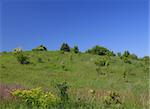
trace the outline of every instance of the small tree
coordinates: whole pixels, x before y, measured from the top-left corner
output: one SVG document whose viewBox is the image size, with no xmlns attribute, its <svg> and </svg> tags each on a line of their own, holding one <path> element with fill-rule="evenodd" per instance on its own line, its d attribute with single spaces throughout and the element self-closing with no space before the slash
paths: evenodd
<svg viewBox="0 0 150 109">
<path fill-rule="evenodd" d="M 74 46 L 74 50 L 73 48 L 74 53 L 79 53 L 79 49 L 78 46 Z"/>
<path fill-rule="evenodd" d="M 21 64 L 29 64 L 31 62 L 28 61 L 28 57 L 26 56 L 22 53 L 18 53 L 14 55 L 16 56 L 18 62 Z"/>
<path fill-rule="evenodd" d="M 15 48 L 13 51 L 14 55 L 17 59 L 17 61 L 21 64 L 29 64 L 31 62 L 28 61 L 28 57 L 23 54 L 23 50 L 20 48 Z"/>
<path fill-rule="evenodd" d="M 57 84 L 56 86 L 59 92 L 59 95 L 61 99 L 62 103 L 64 103 L 68 102 L 69 98 L 68 93 L 69 86 L 68 86 L 67 82 L 62 82 L 64 83 Z"/>
<path fill-rule="evenodd" d="M 111 52 L 107 49 L 107 48 L 97 45 L 91 49 L 87 50 L 86 52 L 88 53 L 100 55 L 107 55 L 109 53 Z"/>
<path fill-rule="evenodd" d="M 32 51 L 47 51 L 47 48 L 43 45 L 41 45 L 36 48 L 32 49 Z"/>
<path fill-rule="evenodd" d="M 128 57 L 130 54 L 130 52 L 126 50 L 125 52 L 124 50 L 123 57 Z"/>
<path fill-rule="evenodd" d="M 62 51 L 69 52 L 70 52 L 70 48 L 68 44 L 67 43 L 63 43 L 61 46 L 60 50 Z"/>
</svg>

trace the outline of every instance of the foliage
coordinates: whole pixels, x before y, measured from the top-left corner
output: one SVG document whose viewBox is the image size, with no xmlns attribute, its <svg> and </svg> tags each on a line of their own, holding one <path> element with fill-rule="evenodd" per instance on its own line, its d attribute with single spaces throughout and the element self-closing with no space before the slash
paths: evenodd
<svg viewBox="0 0 150 109">
<path fill-rule="evenodd" d="M 20 85 L 24 87 L 35 87 L 40 86 L 46 89 L 49 88 L 54 91 L 54 88 L 50 85 L 51 81 L 55 81 L 56 83 L 60 83 L 63 81 L 68 81 L 71 87 L 72 88 L 68 89 L 69 101 L 68 105 L 64 108 L 54 108 L 55 109 L 106 109 L 105 107 L 101 108 L 97 106 L 103 106 L 103 103 L 101 101 L 101 97 L 105 96 L 107 90 L 118 90 L 123 97 L 123 104 L 124 109 L 132 109 L 130 108 L 139 109 L 144 109 L 142 108 L 148 109 L 149 107 L 148 103 L 149 99 L 148 97 L 149 91 L 148 87 L 149 83 L 149 72 L 148 70 L 149 64 L 143 64 L 146 62 L 143 60 L 135 60 L 128 58 L 133 64 L 132 65 L 124 63 L 123 61 L 116 57 L 111 57 L 111 60 L 107 59 L 110 65 L 108 65 L 108 71 L 106 66 L 100 66 L 100 69 L 103 73 L 111 71 L 115 73 L 107 73 L 107 75 L 101 77 L 97 75 L 96 70 L 97 66 L 93 63 L 97 60 L 103 60 L 104 56 L 95 55 L 83 53 L 79 55 L 74 54 L 74 53 L 70 53 L 60 54 L 60 51 L 36 52 L 30 51 L 26 51 L 22 53 L 27 56 L 33 56 L 29 58 L 31 63 L 32 62 L 36 64 L 30 64 L 26 66 L 17 64 L 16 58 L 14 58 L 12 53 L 8 52 L 8 53 L 0 57 L 0 65 L 4 64 L 3 65 L 7 68 L 0 68 L 1 83 L 6 83 L 11 84 L 15 83 Z M 95 94 L 95 100 L 90 104 L 88 89 L 95 89 L 96 93 Z M 69 70 L 66 72 L 62 68 L 60 62 L 63 61 Z M 18 107 L 14 108 L 6 103 L 5 107 L 1 109 L 19 109 Z M 37 60 L 38 58 L 42 58 L 42 60 L 46 60 L 42 63 L 38 63 Z M 71 54 L 73 55 L 73 62 L 69 60 L 71 59 Z M 25 109 L 23 103 L 20 103 L 20 105 L 23 105 L 21 109 Z M 147 68 L 147 74 L 144 70 L 145 65 Z M 10 103 L 14 102 L 11 99 L 9 102 Z M 46 61 L 50 58 L 50 62 Z M 128 73 L 128 69 L 132 70 Z M 137 74 L 134 76 L 130 74 Z M 127 71 L 124 73 L 125 68 Z M 123 75 L 124 77 L 126 79 L 123 79 Z M 0 108 L 2 106 L 0 103 Z M 87 107 L 90 105 L 92 107 Z M 73 102 L 77 102 L 77 104 Z M 59 60 L 56 59 L 59 58 Z M 128 83 L 126 81 L 127 79 Z M 80 100 L 77 99 L 80 98 Z"/>
<path fill-rule="evenodd" d="M 105 58 L 101 58 L 103 59 L 100 59 L 96 61 L 95 62 L 96 65 L 99 66 L 103 67 L 104 66 L 108 66 L 109 65 L 109 61 Z"/>
<path fill-rule="evenodd" d="M 95 62 L 96 66 L 97 66 L 96 70 L 98 74 L 105 75 L 108 67 L 109 63 L 108 59 L 106 57 L 101 59 L 100 59 L 96 61 Z"/>
<path fill-rule="evenodd" d="M 124 50 L 123 57 L 128 57 L 130 54 L 130 52 L 126 50 L 125 52 Z"/>
<path fill-rule="evenodd" d="M 123 62 L 126 63 L 131 64 L 131 62 L 127 57 L 123 57 Z"/>
<path fill-rule="evenodd" d="M 70 52 L 70 48 L 68 44 L 67 43 L 63 43 L 61 46 L 60 50 L 62 51 L 69 52 Z"/>
<path fill-rule="evenodd" d="M 97 45 L 91 49 L 87 50 L 86 52 L 88 53 L 100 55 L 108 55 L 106 54 L 111 53 L 107 48 L 100 46 Z"/>
<path fill-rule="evenodd" d="M 148 56 L 144 56 L 142 59 L 146 65 L 149 65 L 150 63 L 150 57 Z"/>
<path fill-rule="evenodd" d="M 32 49 L 32 51 L 47 51 L 47 48 L 43 45 L 41 45 L 36 48 Z"/>
<path fill-rule="evenodd" d="M 130 59 L 134 59 L 137 60 L 138 59 L 137 55 L 133 54 L 130 54 L 129 57 Z"/>
<path fill-rule="evenodd" d="M 114 107 L 112 106 L 116 107 L 120 106 L 122 104 L 121 99 L 121 98 L 120 94 L 114 91 L 112 91 L 108 92 L 108 95 L 104 96 L 104 97 L 103 101 L 106 106 L 109 106 L 112 107 L 110 106 Z"/>
<path fill-rule="evenodd" d="M 28 59 L 30 59 L 22 53 L 18 53 L 14 55 L 16 56 L 18 62 L 21 64 L 29 64 L 30 63 Z"/>
<path fill-rule="evenodd" d="M 107 51 L 107 56 L 116 56 L 116 55 L 113 51 L 109 51 L 108 53 Z"/>
<path fill-rule="evenodd" d="M 14 54 L 17 54 L 22 52 L 23 50 L 20 48 L 15 48 L 13 51 Z"/>
<path fill-rule="evenodd" d="M 59 98 L 50 92 L 43 92 L 41 88 L 34 88 L 36 89 L 26 90 L 22 90 L 18 89 L 12 92 L 13 97 L 14 96 L 20 100 L 24 103 L 25 103 L 30 106 L 35 106 L 44 108 L 50 106 L 50 105 L 54 105 L 58 104 L 59 100 Z"/>
<path fill-rule="evenodd" d="M 68 102 L 69 98 L 68 94 L 68 90 L 69 88 L 67 82 L 62 82 L 64 83 L 57 84 L 56 86 L 59 92 L 59 96 L 60 96 L 62 102 L 64 103 Z"/>
<path fill-rule="evenodd" d="M 79 49 L 78 46 L 74 46 L 73 50 L 74 52 L 75 53 L 79 53 Z"/>
</svg>

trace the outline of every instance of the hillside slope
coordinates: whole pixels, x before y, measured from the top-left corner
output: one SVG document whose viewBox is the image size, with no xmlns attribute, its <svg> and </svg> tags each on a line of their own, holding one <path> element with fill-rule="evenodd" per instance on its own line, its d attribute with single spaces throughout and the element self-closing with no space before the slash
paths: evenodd
<svg viewBox="0 0 150 109">
<path fill-rule="evenodd" d="M 149 73 L 148 69 L 146 69 L 148 65 L 145 65 L 143 61 L 139 60 L 130 60 L 132 64 L 124 63 L 118 56 L 110 57 L 109 61 L 109 65 L 105 71 L 105 74 L 97 74 L 96 68 L 95 61 L 104 57 L 104 56 L 93 55 L 84 53 L 77 54 L 71 53 L 62 53 L 58 51 L 41 51 L 43 52 L 37 51 L 28 51 L 24 52 L 29 58 L 30 64 L 25 65 L 19 64 L 15 56 L 11 53 L 0 53 L 0 66 L 1 64 L 0 73 L 0 83 L 5 84 L 18 84 L 25 87 L 29 88 L 38 87 L 48 88 L 52 88 L 54 83 L 59 83 L 65 81 L 69 82 L 70 89 L 72 93 L 74 92 L 83 91 L 83 95 L 86 90 L 91 89 L 98 91 L 102 91 L 117 90 L 123 94 L 127 95 L 127 99 L 133 102 L 133 104 L 139 103 L 139 107 L 142 106 L 147 106 L 146 102 L 148 98 L 146 98 L 148 95 L 148 87 Z M 131 95 L 133 97 L 130 99 Z"/>
</svg>

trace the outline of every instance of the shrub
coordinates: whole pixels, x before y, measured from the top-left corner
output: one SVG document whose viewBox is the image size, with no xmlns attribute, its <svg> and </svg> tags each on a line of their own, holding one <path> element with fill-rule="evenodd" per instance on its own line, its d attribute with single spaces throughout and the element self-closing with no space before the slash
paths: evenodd
<svg viewBox="0 0 150 109">
<path fill-rule="evenodd" d="M 42 88 L 34 88 L 36 89 L 26 90 L 19 90 L 19 89 L 12 91 L 12 95 L 14 96 L 20 100 L 21 100 L 21 102 L 25 103 L 29 106 L 33 106 L 45 108 L 51 105 L 55 105 L 59 102 L 59 98 L 50 92 L 44 92 L 40 89 Z"/>
<path fill-rule="evenodd" d="M 123 56 L 124 57 L 128 57 L 130 55 L 129 51 L 125 50 L 127 51 L 124 51 Z"/>
<path fill-rule="evenodd" d="M 106 55 L 110 52 L 107 48 L 100 46 L 97 45 L 91 49 L 87 50 L 86 52 L 88 53 L 100 55 Z"/>
<path fill-rule="evenodd" d="M 68 102 L 69 98 L 68 93 L 69 86 L 68 86 L 67 82 L 62 82 L 64 83 L 57 84 L 56 86 L 59 92 L 59 95 L 61 99 L 62 103 L 64 103 Z"/>
<path fill-rule="evenodd" d="M 116 56 L 116 55 L 113 51 L 109 51 L 108 53 L 107 51 L 107 56 Z"/>
<path fill-rule="evenodd" d="M 131 62 L 127 57 L 123 57 L 124 64 L 125 63 L 131 64 Z"/>
<path fill-rule="evenodd" d="M 22 53 L 18 53 L 14 55 L 16 56 L 18 62 L 21 64 L 27 64 L 31 63 L 27 60 L 30 59 Z"/>
<path fill-rule="evenodd" d="M 14 54 L 21 53 L 23 50 L 20 48 L 15 48 L 13 51 Z"/>
<path fill-rule="evenodd" d="M 129 58 L 137 60 L 138 59 L 137 55 L 133 54 L 131 54 L 130 53 Z"/>
<path fill-rule="evenodd" d="M 74 46 L 74 50 L 73 48 L 74 53 L 79 53 L 79 49 L 78 46 Z"/>
<path fill-rule="evenodd" d="M 70 48 L 68 44 L 67 43 L 63 43 L 61 46 L 60 50 L 62 51 L 69 52 L 70 52 Z"/>
<path fill-rule="evenodd" d="M 102 59 L 96 61 L 95 63 L 97 67 L 96 70 L 98 74 L 105 75 L 106 74 L 109 63 L 109 62 L 106 58 L 102 58 Z"/>
<path fill-rule="evenodd" d="M 107 66 L 109 65 L 109 61 L 104 58 L 101 59 L 96 61 L 95 60 L 95 64 L 100 67 L 101 65 L 101 67 L 106 66 Z"/>
<path fill-rule="evenodd" d="M 41 45 L 36 48 L 32 49 L 32 51 L 47 51 L 47 48 L 43 45 Z"/>
<path fill-rule="evenodd" d="M 107 106 L 114 107 L 112 106 L 116 107 L 120 106 L 122 104 L 121 99 L 121 98 L 120 94 L 114 91 L 112 91 L 108 92 L 108 95 L 104 96 L 104 97 L 103 101 L 106 107 Z"/>
</svg>

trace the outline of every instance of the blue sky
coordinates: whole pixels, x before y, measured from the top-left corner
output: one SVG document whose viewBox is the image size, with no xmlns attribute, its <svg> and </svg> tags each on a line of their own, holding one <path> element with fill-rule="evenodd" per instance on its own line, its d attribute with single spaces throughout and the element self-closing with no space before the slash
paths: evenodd
<svg viewBox="0 0 150 109">
<path fill-rule="evenodd" d="M 41 44 L 45 45 L 49 50 L 57 50 L 63 42 L 67 42 L 71 46 L 78 45 L 81 51 L 84 51 L 96 45 L 101 45 L 106 47 L 116 52 L 123 52 L 124 50 L 128 50 L 132 53 L 134 53 L 140 56 L 148 55 L 148 0 L 2 0 L 0 7 L 1 11 L 0 17 L 1 23 L 1 46 L 0 51 L 10 51 L 16 47 L 20 47 L 26 50 L 30 50 L 35 47 Z"/>
</svg>

